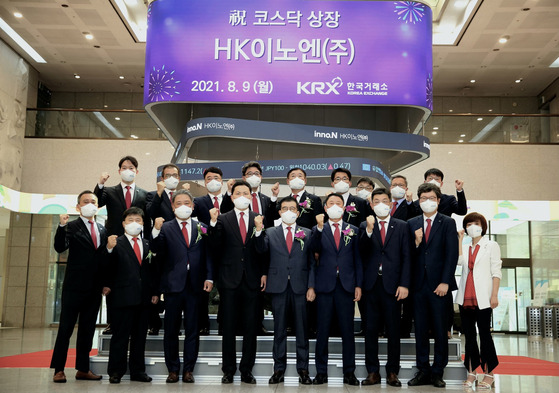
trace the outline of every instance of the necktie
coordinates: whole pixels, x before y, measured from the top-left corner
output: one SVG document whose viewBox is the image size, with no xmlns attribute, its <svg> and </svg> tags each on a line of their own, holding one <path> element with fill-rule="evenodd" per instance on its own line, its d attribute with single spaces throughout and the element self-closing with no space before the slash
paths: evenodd
<svg viewBox="0 0 559 393">
<path fill-rule="evenodd" d="M 172 204 L 172 202 L 173 193 L 171 190 L 169 193 L 169 198 Z"/>
<path fill-rule="evenodd" d="M 214 208 L 216 208 L 219 212 L 220 207 L 219 206 L 218 198 L 215 196 L 214 195 L 214 200 L 213 204 Z"/>
<path fill-rule="evenodd" d="M 94 222 L 90 220 L 91 221 L 88 221 L 91 227 L 91 235 L 94 246 L 97 250 L 97 238 L 94 226 Z"/>
<path fill-rule="evenodd" d="M 427 226 L 425 232 L 425 241 L 427 244 L 429 236 L 431 229 L 431 219 L 426 219 L 427 223 Z"/>
<path fill-rule="evenodd" d="M 385 226 L 386 222 L 384 221 L 380 221 L 381 227 L 380 233 L 381 235 L 382 244 L 384 245 L 386 236 L 386 231 Z"/>
<path fill-rule="evenodd" d="M 189 247 L 189 239 L 188 232 L 186 228 L 186 222 L 181 222 L 182 228 L 182 233 L 186 242 L 187 247 Z"/>
<path fill-rule="evenodd" d="M 390 215 L 393 216 L 397 208 L 398 204 L 398 202 L 393 202 L 393 206 L 391 210 Z"/>
<path fill-rule="evenodd" d="M 298 202 L 298 194 L 294 194 L 296 195 L 293 195 L 293 199 L 294 197 Z"/>
<path fill-rule="evenodd" d="M 293 238 L 291 230 L 292 229 L 289 225 L 287 228 L 286 243 L 289 254 L 290 253 L 292 248 L 293 242 Z"/>
<path fill-rule="evenodd" d="M 258 214 L 260 214 L 258 202 L 257 198 L 257 194 L 256 193 L 252 193 L 252 211 L 253 211 Z"/>
<path fill-rule="evenodd" d="M 139 245 L 138 243 L 138 239 L 137 237 L 133 237 L 134 244 L 133 248 L 137 258 L 140 265 L 142 264 L 142 258 Z"/>
<path fill-rule="evenodd" d="M 125 201 L 126 207 L 127 209 L 131 207 L 131 200 L 132 202 L 131 194 L 131 190 L 130 192 L 131 187 L 129 186 L 124 187 L 127 189 L 125 196 Z"/>
<path fill-rule="evenodd" d="M 340 243 L 340 239 L 341 237 L 339 225 L 340 224 L 336 223 L 334 224 L 333 224 L 335 228 L 334 234 L 334 238 L 337 250 L 338 248 L 339 250 Z"/>
<path fill-rule="evenodd" d="M 240 228 L 241 237 L 244 245 L 244 242 L 245 244 L 247 232 L 245 222 L 243 216 L 244 216 L 244 212 L 240 212 L 239 224 Z"/>
</svg>

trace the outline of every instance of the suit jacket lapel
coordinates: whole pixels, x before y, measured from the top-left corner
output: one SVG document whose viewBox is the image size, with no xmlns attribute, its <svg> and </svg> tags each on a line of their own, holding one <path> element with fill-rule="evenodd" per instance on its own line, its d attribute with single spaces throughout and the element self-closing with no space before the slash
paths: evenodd
<svg viewBox="0 0 559 393">
<path fill-rule="evenodd" d="M 89 231 L 89 230 L 81 218 L 81 216 L 76 219 L 80 222 L 78 223 L 79 227 L 81 232 L 82 230 L 83 235 L 88 239 L 90 244 L 92 247 L 96 247 L 97 246 L 93 244 L 93 240 L 90 232 Z M 97 225 L 96 222 L 95 225 Z"/>
<path fill-rule="evenodd" d="M 174 231 L 176 235 L 180 238 L 182 243 L 186 246 L 186 242 L 183 235 L 182 230 L 182 224 L 179 224 L 179 222 L 176 218 L 171 221 L 169 221 L 173 224 L 170 226 L 174 229 L 171 230 Z"/>
<path fill-rule="evenodd" d="M 135 252 L 132 246 L 132 245 L 126 236 L 124 234 L 122 239 L 125 244 L 124 245 L 125 248 L 131 259 L 131 261 L 133 261 L 135 266 L 139 268 L 140 266 Z M 146 248 L 144 243 L 143 243 L 144 247 L 143 246 L 144 250 L 143 250 L 145 253 Z M 143 242 L 144 240 L 138 237 L 139 240 Z M 142 261 L 144 257 L 142 254 Z"/>
<path fill-rule="evenodd" d="M 380 233 L 380 229 L 378 227 L 378 222 L 375 222 L 375 225 L 373 231 L 373 235 L 382 249 L 384 247 Z"/>
<path fill-rule="evenodd" d="M 383 247 L 385 247 L 388 243 L 395 229 L 394 223 L 393 223 L 391 219 L 385 227 L 386 234 L 385 241 Z"/>
<path fill-rule="evenodd" d="M 241 243 L 242 243 L 242 236 L 241 238 L 239 223 L 236 216 L 236 213 L 233 209 L 231 212 L 223 216 L 230 227 L 231 227 L 232 231 Z M 248 232 L 247 235 L 248 237 Z"/>
<path fill-rule="evenodd" d="M 197 236 L 198 236 L 198 221 L 191 219 L 190 238 L 190 247 L 191 247 L 195 244 Z"/>
<path fill-rule="evenodd" d="M 324 224 L 323 232 L 323 236 L 326 236 L 332 244 L 337 253 L 341 248 L 341 245 L 339 249 L 337 249 L 334 237 L 334 228 L 331 227 L 329 223 Z M 340 228 L 340 246 L 342 241 L 342 228 Z M 328 230 L 326 230 L 326 227 L 328 227 Z"/>
<path fill-rule="evenodd" d="M 124 190 L 122 186 L 122 184 L 117 184 L 119 185 L 115 186 L 115 192 L 117 193 L 117 197 L 118 199 L 121 203 L 122 207 L 124 207 L 125 210 L 126 208 L 126 204 L 124 196 Z"/>
</svg>

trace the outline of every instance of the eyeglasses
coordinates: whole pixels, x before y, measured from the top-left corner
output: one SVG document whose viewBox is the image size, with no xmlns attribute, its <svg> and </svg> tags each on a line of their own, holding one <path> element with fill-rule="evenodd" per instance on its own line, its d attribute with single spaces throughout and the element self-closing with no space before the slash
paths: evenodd
<svg viewBox="0 0 559 393">
<path fill-rule="evenodd" d="M 373 191 L 373 187 L 369 185 L 367 186 L 358 186 L 356 187 L 357 191 L 364 190 L 371 191 L 371 192 Z"/>
<path fill-rule="evenodd" d="M 164 178 L 167 179 L 171 178 L 172 177 L 177 178 L 175 179 L 179 179 L 179 175 L 177 174 L 172 174 L 166 173 L 168 174 L 165 174 Z"/>
<path fill-rule="evenodd" d="M 419 198 L 420 202 L 424 202 L 428 200 L 431 201 L 436 201 L 438 198 L 435 196 L 431 197 L 421 197 Z"/>
<path fill-rule="evenodd" d="M 348 182 L 350 180 L 347 176 L 345 177 L 341 177 L 343 178 L 337 177 L 333 180 L 335 181 L 333 182 L 345 181 L 343 182 Z"/>
<path fill-rule="evenodd" d="M 247 172 L 246 171 L 245 176 L 252 176 L 254 175 L 259 176 L 262 174 L 258 171 L 253 171 L 255 172 Z"/>
<path fill-rule="evenodd" d="M 404 188 L 408 187 L 406 185 L 402 183 L 398 184 L 395 183 L 390 186 L 392 187 L 399 187 Z"/>
<path fill-rule="evenodd" d="M 281 209 L 282 212 L 290 211 L 292 212 L 296 212 L 298 211 L 297 207 L 289 207 L 283 206 Z"/>
</svg>

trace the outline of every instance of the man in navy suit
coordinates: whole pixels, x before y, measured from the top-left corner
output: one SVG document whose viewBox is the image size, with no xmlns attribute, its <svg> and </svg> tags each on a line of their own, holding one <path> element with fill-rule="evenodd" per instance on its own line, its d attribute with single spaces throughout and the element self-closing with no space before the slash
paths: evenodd
<svg viewBox="0 0 559 393">
<path fill-rule="evenodd" d="M 183 352 L 183 368 L 182 381 L 189 383 L 194 382 L 193 371 L 198 356 L 198 315 L 199 297 L 203 291 L 210 292 L 213 286 L 212 260 L 208 251 L 207 236 L 207 226 L 191 218 L 194 207 L 192 194 L 186 190 L 179 190 L 174 193 L 172 199 L 172 207 L 176 218 L 165 222 L 164 218 L 157 218 L 152 232 L 153 240 L 153 249 L 163 263 L 160 287 L 165 299 L 165 324 L 164 343 L 165 359 L 169 374 L 166 382 L 171 383 L 178 382 L 180 369 L 179 348 L 179 333 L 183 312 L 185 325 L 185 336 Z"/>
<path fill-rule="evenodd" d="M 316 275 L 314 279 L 318 313 L 320 317 L 318 321 L 315 357 L 317 373 L 313 383 L 318 384 L 326 383 L 328 379 L 327 369 L 328 365 L 328 339 L 333 317 L 338 320 L 342 339 L 342 347 L 344 383 L 352 385 L 360 385 L 354 374 L 355 368 L 354 310 L 354 302 L 360 301 L 363 276 L 362 264 L 358 244 L 358 228 L 348 223 L 344 223 L 342 219 L 344 211 L 344 200 L 342 194 L 332 193 L 325 200 L 325 210 L 329 219 L 325 224 L 323 215 L 317 215 L 317 225 L 312 230 L 311 248 L 314 252 L 319 253 L 319 259 L 314 270 Z"/>
<path fill-rule="evenodd" d="M 317 196 L 306 191 L 305 188 L 307 181 L 307 174 L 303 169 L 296 167 L 289 170 L 287 174 L 287 183 L 291 190 L 290 196 L 296 199 L 297 202 L 300 207 L 300 213 L 297 219 L 297 225 L 310 229 L 316 225 L 316 216 L 323 213 L 323 205 L 321 199 Z"/>
<path fill-rule="evenodd" d="M 144 226 L 144 212 L 139 208 L 133 207 L 124 211 L 122 224 L 125 234 L 121 236 L 111 235 L 108 240 L 107 247 L 109 257 L 106 281 L 106 286 L 103 290 L 110 298 L 113 310 L 112 328 L 113 332 L 110 343 L 109 360 L 107 370 L 110 377 L 109 382 L 114 384 L 119 383 L 127 368 L 127 353 L 130 340 L 129 359 L 130 378 L 132 381 L 149 382 L 153 379 L 145 373 L 145 348 L 148 320 L 149 305 L 157 303 L 158 299 L 158 281 L 157 270 L 149 257 L 149 242 L 139 236 Z"/>
<path fill-rule="evenodd" d="M 261 319 L 258 315 L 258 300 L 259 292 L 265 290 L 266 285 L 267 263 L 257 253 L 254 234 L 255 230 L 254 220 L 259 215 L 249 209 L 251 198 L 251 187 L 246 181 L 238 181 L 232 187 L 231 197 L 235 206 L 234 210 L 220 215 L 218 210 L 214 208 L 210 210 L 210 224 L 209 231 L 211 247 L 219 252 L 216 263 L 218 272 L 217 277 L 220 293 L 220 311 L 223 328 L 222 353 L 222 370 L 224 374 L 221 383 L 232 383 L 236 368 L 236 341 L 235 337 L 237 322 L 240 318 L 243 325 L 243 338 L 242 357 L 239 367 L 241 374 L 241 381 L 250 384 L 256 384 L 252 371 L 256 356 L 256 337 L 257 325 Z"/>
<path fill-rule="evenodd" d="M 377 218 L 370 216 L 361 224 L 359 245 L 361 250 L 364 269 L 364 300 L 367 318 L 365 340 L 366 364 L 368 375 L 366 379 L 362 381 L 362 385 L 372 385 L 381 383 L 380 368 L 378 353 L 378 341 L 379 331 L 383 331 L 382 320 L 386 326 L 385 333 L 388 339 L 388 359 L 386 365 L 386 376 L 387 384 L 393 386 L 401 386 L 398 376 L 400 365 L 400 317 L 401 301 L 407 297 L 411 279 L 411 268 L 409 230 L 406 222 L 390 216 L 391 206 L 391 196 L 389 191 L 383 188 L 373 190 L 371 197 L 371 206 Z"/>
<path fill-rule="evenodd" d="M 309 343 L 307 335 L 307 315 L 306 302 L 315 300 L 314 279 L 311 248 L 310 247 L 311 231 L 296 224 L 300 211 L 298 201 L 289 195 L 280 201 L 279 208 L 282 224 L 263 231 L 264 227 L 261 216 L 255 219 L 256 234 L 255 232 L 257 250 L 261 253 L 270 253 L 270 263 L 266 286 L 266 292 L 272 295 L 272 309 L 274 317 L 274 343 L 273 348 L 274 372 L 269 381 L 270 385 L 283 382 L 287 363 L 287 319 L 289 310 L 293 310 L 296 340 L 297 370 L 300 377 L 299 382 L 303 384 L 312 384 L 308 371 L 309 357 Z"/>
<path fill-rule="evenodd" d="M 242 180 L 247 182 L 251 188 L 250 201 L 251 199 L 250 210 L 263 216 L 265 228 L 273 227 L 275 219 L 279 218 L 279 217 L 276 207 L 277 198 L 279 193 L 279 182 L 275 183 L 271 190 L 273 195 L 269 197 L 258 191 L 261 183 L 263 171 L 259 163 L 255 161 L 251 161 L 244 164 L 241 170 L 242 174 Z"/>
<path fill-rule="evenodd" d="M 411 386 L 415 386 L 432 384 L 436 387 L 446 387 L 443 377 L 444 369 L 448 362 L 448 339 L 446 325 L 448 309 L 446 305 L 445 298 L 450 291 L 457 289 L 454 274 L 458 257 L 458 239 L 455 221 L 446 215 L 438 213 L 438 208 L 441 198 L 440 188 L 434 184 L 424 183 L 418 187 L 418 197 L 423 214 L 408 221 L 410 236 L 415 242 L 412 253 L 413 266 L 412 275 L 414 279 L 412 285 L 413 289 L 416 349 L 416 359 L 418 371 L 415 377 L 407 383 Z M 428 330 L 431 325 L 433 329 L 435 341 L 433 366 L 429 362 L 429 339 Z"/>
<path fill-rule="evenodd" d="M 343 221 L 358 227 L 366 218 L 371 213 L 368 204 L 366 200 L 353 195 L 349 192 L 352 182 L 351 183 L 352 176 L 350 171 L 344 168 L 337 168 L 332 171 L 331 176 L 331 184 L 337 194 L 338 193 L 343 196 L 344 210 Z"/>
<path fill-rule="evenodd" d="M 221 215 L 233 209 L 233 204 L 230 196 L 227 192 L 222 194 L 222 187 L 223 183 L 222 178 L 223 174 L 220 168 L 214 167 L 209 167 L 204 170 L 203 175 L 207 194 L 203 196 L 194 198 L 194 209 L 193 216 L 197 218 L 197 220 L 207 225 L 210 223 L 210 216 L 209 212 L 212 208 L 216 208 Z M 235 180 L 230 180 L 227 185 L 233 184 Z"/>
<path fill-rule="evenodd" d="M 76 379 L 91 380 L 100 380 L 102 376 L 94 374 L 89 369 L 89 354 L 92 344 L 97 316 L 101 302 L 102 284 L 101 275 L 104 267 L 103 250 L 106 246 L 107 240 L 107 234 L 105 228 L 101 225 L 96 223 L 94 217 L 97 211 L 97 199 L 93 192 L 88 190 L 80 193 L 77 202 L 76 209 L 80 214 L 80 218 L 68 223 L 69 215 L 65 214 L 60 215 L 60 224 L 57 229 L 54 241 L 54 248 L 59 253 L 69 250 L 62 291 L 60 321 L 50 367 L 54 369 L 53 382 L 66 383 L 66 377 L 64 371 L 70 339 L 76 323 L 79 317 L 78 333 L 76 344 Z"/>
</svg>

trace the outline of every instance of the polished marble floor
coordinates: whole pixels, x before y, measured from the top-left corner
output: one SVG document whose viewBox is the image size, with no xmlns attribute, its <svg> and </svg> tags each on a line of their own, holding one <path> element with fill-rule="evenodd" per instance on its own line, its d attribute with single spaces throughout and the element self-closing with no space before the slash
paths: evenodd
<svg viewBox="0 0 559 393">
<path fill-rule="evenodd" d="M 300 386 L 268 385 L 266 379 L 259 379 L 257 385 L 249 385 L 238 383 L 230 385 L 222 385 L 218 383 L 203 384 L 199 383 L 187 385 L 180 383 L 169 385 L 162 379 L 155 380 L 151 383 L 132 382 L 125 380 L 119 385 L 109 385 L 107 378 L 100 382 L 76 381 L 73 377 L 73 370 L 66 369 L 68 381 L 65 385 L 52 383 L 52 370 L 33 368 L 0 368 L 0 392 L 23 392 L 27 393 L 44 392 L 132 392 L 136 393 L 165 391 L 170 392 L 186 391 L 194 393 L 227 393 L 245 391 L 255 393 L 290 393 L 341 392 L 357 392 L 398 391 L 399 389 L 411 392 L 463 391 L 461 386 L 448 386 L 445 390 L 427 386 L 412 388 L 406 386 L 395 388 L 382 384 L 371 387 L 333 386 Z M 0 328 L 0 356 L 7 356 L 52 349 L 55 341 L 56 329 L 24 329 Z M 528 340 L 525 335 L 494 335 L 498 354 L 525 356 L 555 362 L 559 369 L 559 344 L 557 340 L 553 342 Z M 553 393 L 559 391 L 559 377 L 529 376 L 497 375 L 495 392 L 514 393 Z M 96 336 L 94 343 L 98 342 Z"/>
</svg>

